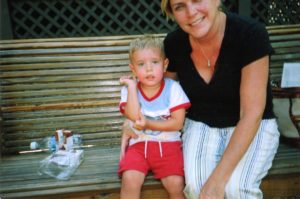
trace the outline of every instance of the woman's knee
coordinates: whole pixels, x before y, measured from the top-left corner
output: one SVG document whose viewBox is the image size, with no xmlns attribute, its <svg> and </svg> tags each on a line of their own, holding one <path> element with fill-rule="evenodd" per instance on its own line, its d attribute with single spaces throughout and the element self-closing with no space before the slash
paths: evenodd
<svg viewBox="0 0 300 199">
<path fill-rule="evenodd" d="M 183 197 L 184 181 L 184 177 L 182 176 L 169 176 L 161 179 L 162 183 L 169 195 L 182 195 Z"/>
</svg>

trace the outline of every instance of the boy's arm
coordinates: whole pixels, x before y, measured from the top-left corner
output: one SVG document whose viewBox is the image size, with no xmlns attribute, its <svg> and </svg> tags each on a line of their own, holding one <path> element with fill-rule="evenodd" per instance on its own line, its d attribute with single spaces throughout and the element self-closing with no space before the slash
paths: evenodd
<svg viewBox="0 0 300 199">
<path fill-rule="evenodd" d="M 181 108 L 172 112 L 171 111 L 171 116 L 169 119 L 165 120 L 149 120 L 144 117 L 141 112 L 139 115 L 140 115 L 140 119 L 135 122 L 135 126 L 134 127 L 139 130 L 146 129 L 148 129 L 156 131 L 177 131 L 182 129 L 185 117 L 186 108 Z"/>
<path fill-rule="evenodd" d="M 177 131 L 182 129 L 185 118 L 186 109 L 188 109 L 191 105 L 189 100 L 181 87 L 178 83 L 171 81 L 170 82 L 169 82 L 172 86 L 168 87 L 170 95 L 168 102 L 170 113 L 170 117 L 166 120 L 150 120 L 146 119 L 139 111 L 140 117 L 142 119 L 135 121 L 135 125 L 139 130 L 146 129 L 157 131 L 166 131 L 164 132 L 173 131 Z"/>
<path fill-rule="evenodd" d="M 125 106 L 124 107 L 124 115 L 129 119 L 133 121 L 139 119 L 140 105 L 138 100 L 137 91 L 137 84 L 135 78 L 132 78 L 128 76 L 125 76 L 120 78 L 120 83 L 123 84 L 127 85 L 127 91 L 128 89 L 127 97 L 127 101 Z"/>
</svg>

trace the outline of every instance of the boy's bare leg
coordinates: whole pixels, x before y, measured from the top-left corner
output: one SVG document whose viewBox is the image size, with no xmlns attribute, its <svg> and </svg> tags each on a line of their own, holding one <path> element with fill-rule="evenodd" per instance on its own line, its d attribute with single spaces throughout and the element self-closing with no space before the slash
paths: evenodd
<svg viewBox="0 0 300 199">
<path fill-rule="evenodd" d="M 184 178 L 183 176 L 171 175 L 173 176 L 168 176 L 164 178 L 161 179 L 162 183 L 169 195 L 169 199 L 185 199 L 184 192 L 183 194 L 184 186 Z"/>
<path fill-rule="evenodd" d="M 144 182 L 145 176 L 145 174 L 139 171 L 133 170 L 130 170 L 123 172 L 122 177 L 121 196 L 120 198 L 123 199 L 138 199 L 140 198 L 141 188 Z"/>
</svg>

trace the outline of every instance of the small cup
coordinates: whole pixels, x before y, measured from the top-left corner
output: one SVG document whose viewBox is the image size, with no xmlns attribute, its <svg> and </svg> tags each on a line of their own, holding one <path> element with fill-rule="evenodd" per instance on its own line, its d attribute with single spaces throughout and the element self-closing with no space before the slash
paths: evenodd
<svg viewBox="0 0 300 199">
<path fill-rule="evenodd" d="M 30 143 L 30 149 L 34 150 L 39 149 L 40 146 L 39 145 L 36 141 L 34 141 Z"/>
<path fill-rule="evenodd" d="M 77 149 L 75 148 L 81 148 L 82 142 L 82 136 L 79 134 L 73 134 L 73 148 Z"/>
</svg>

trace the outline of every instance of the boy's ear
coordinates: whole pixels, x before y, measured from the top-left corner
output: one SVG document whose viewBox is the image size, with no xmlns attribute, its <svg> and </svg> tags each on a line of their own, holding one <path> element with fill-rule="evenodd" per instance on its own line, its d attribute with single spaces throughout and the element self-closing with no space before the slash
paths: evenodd
<svg viewBox="0 0 300 199">
<path fill-rule="evenodd" d="M 165 58 L 164 61 L 164 72 L 166 72 L 169 62 L 168 58 Z"/>
<path fill-rule="evenodd" d="M 134 66 L 130 63 L 129 62 L 129 66 L 132 72 L 135 74 Z"/>
</svg>

